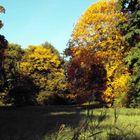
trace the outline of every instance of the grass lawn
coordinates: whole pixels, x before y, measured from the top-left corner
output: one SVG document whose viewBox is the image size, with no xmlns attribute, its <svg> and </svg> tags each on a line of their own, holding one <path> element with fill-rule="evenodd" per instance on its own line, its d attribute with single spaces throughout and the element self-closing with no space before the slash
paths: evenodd
<svg viewBox="0 0 140 140">
<path fill-rule="evenodd" d="M 140 109 L 129 109 L 121 108 L 113 109 L 102 108 L 98 109 L 91 106 L 52 106 L 40 107 L 33 107 L 11 108 L 0 108 L 0 140 L 72 140 L 70 139 L 77 140 L 90 140 L 95 139 L 99 140 L 99 139 L 103 140 L 107 139 L 111 140 L 116 139 L 122 140 L 120 139 L 140 139 Z"/>
</svg>

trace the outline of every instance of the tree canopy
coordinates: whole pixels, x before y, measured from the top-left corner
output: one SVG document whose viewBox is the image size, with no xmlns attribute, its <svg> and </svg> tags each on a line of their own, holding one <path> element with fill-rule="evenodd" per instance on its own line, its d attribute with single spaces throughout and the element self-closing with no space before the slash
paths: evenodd
<svg viewBox="0 0 140 140">
<path fill-rule="evenodd" d="M 127 69 L 124 64 L 123 57 L 123 56 L 125 49 L 125 45 L 123 41 L 123 36 L 122 36 L 120 31 L 117 27 L 117 25 L 116 21 L 121 22 L 125 22 L 127 19 L 125 15 L 116 8 L 117 4 L 115 1 L 100 1 L 95 4 L 91 5 L 81 17 L 78 21 L 73 31 L 72 36 L 69 42 L 69 47 L 66 51 L 66 54 L 70 55 L 72 58 L 72 60 L 76 58 L 81 56 L 81 61 L 77 61 L 77 63 L 81 63 L 81 65 L 85 64 L 85 67 L 88 67 L 88 65 L 94 62 L 98 64 L 99 63 L 103 65 L 106 70 L 107 74 L 107 82 L 106 89 L 102 94 L 102 98 L 107 104 L 111 104 L 116 96 L 117 96 L 127 91 L 126 85 L 128 80 L 129 74 L 128 70 Z M 84 61 L 84 56 L 87 57 L 87 54 L 83 55 L 82 51 L 86 50 L 82 48 L 86 48 L 94 57 L 88 57 L 88 60 Z M 91 70 L 90 68 L 89 71 Z"/>
<path fill-rule="evenodd" d="M 64 70 L 61 65 L 61 61 L 58 55 L 56 55 L 58 54 L 53 52 L 52 47 L 40 46 L 29 46 L 28 50 L 27 48 L 25 54 L 26 55 L 24 55 L 20 64 L 20 73 L 29 77 L 32 79 L 33 79 L 34 84 L 39 87 L 40 91 L 46 91 L 44 92 L 40 93 L 37 98 L 37 99 L 40 103 L 44 101 L 47 96 L 52 93 L 58 93 L 63 91 L 66 87 L 65 79 Z"/>
<path fill-rule="evenodd" d="M 121 11 L 125 13 L 127 17 L 127 21 L 125 22 L 120 22 L 119 25 L 120 28 L 124 36 L 124 37 L 128 52 L 126 54 L 125 59 L 124 59 L 128 67 L 131 72 L 131 78 L 130 78 L 128 87 L 129 89 L 128 93 L 129 103 L 127 103 L 131 106 L 140 106 L 140 76 L 139 72 L 140 66 L 140 54 L 139 56 L 140 50 L 140 1 L 138 0 L 119 0 L 119 7 Z"/>
</svg>

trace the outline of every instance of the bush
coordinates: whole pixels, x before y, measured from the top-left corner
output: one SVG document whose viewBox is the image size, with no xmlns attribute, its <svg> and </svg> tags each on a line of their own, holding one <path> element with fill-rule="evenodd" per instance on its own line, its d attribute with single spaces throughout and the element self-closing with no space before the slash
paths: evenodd
<svg viewBox="0 0 140 140">
<path fill-rule="evenodd" d="M 11 103 L 16 106 L 31 105 L 32 105 L 36 103 L 35 98 L 37 90 L 37 87 L 33 84 L 32 80 L 27 77 L 20 77 L 19 79 L 15 79 L 17 80 L 13 82 L 12 88 L 8 90 L 6 98 L 6 102 L 9 103 Z"/>
<path fill-rule="evenodd" d="M 64 105 L 68 104 L 68 102 L 65 96 L 66 95 L 60 94 L 52 93 L 45 91 L 43 91 L 39 93 L 37 97 L 37 102 L 41 105 Z"/>
</svg>

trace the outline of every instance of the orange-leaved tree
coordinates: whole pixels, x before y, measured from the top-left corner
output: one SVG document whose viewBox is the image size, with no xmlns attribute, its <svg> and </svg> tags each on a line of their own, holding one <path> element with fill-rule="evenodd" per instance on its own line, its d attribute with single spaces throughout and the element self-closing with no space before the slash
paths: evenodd
<svg viewBox="0 0 140 140">
<path fill-rule="evenodd" d="M 80 52 L 85 51 L 85 49 L 82 48 L 85 48 L 90 52 L 85 55 L 84 59 L 82 54 L 77 57 L 81 57 L 82 61 L 86 60 L 84 61 L 86 66 L 92 63 L 103 65 L 107 73 L 106 78 L 107 78 L 106 87 L 107 87 L 101 95 L 102 99 L 103 102 L 110 106 L 113 102 L 115 98 L 123 95 L 123 93 L 126 93 L 127 89 L 127 82 L 129 77 L 129 73 L 123 62 L 123 56 L 126 48 L 120 31 L 117 27 L 117 23 L 122 21 L 126 21 L 127 20 L 125 16 L 121 12 L 117 10 L 116 5 L 117 5 L 116 1 L 112 0 L 108 1 L 102 1 L 98 2 L 95 4 L 91 5 L 81 17 L 76 24 L 69 42 L 69 47 L 66 52 L 71 52 L 69 53 L 68 53 L 71 57 L 72 60 L 75 60 L 77 56 L 76 55 L 80 54 L 79 51 L 80 49 Z M 95 56 L 93 57 L 88 56 L 89 53 L 93 55 Z M 94 71 L 94 69 L 89 69 L 89 71 Z M 96 79 L 92 78 L 93 82 Z"/>
</svg>

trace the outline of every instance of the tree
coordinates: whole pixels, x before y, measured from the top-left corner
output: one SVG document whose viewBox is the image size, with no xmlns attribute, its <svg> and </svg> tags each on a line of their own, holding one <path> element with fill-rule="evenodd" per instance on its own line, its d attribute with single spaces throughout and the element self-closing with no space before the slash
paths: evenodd
<svg viewBox="0 0 140 140">
<path fill-rule="evenodd" d="M 7 47 L 8 43 L 4 36 L 0 35 L 0 58 L 1 56 L 0 63 L 0 92 L 2 90 L 4 83 L 5 80 L 4 73 L 3 63 L 4 59 L 4 52 Z"/>
<path fill-rule="evenodd" d="M 0 13 L 5 13 L 5 8 L 4 7 L 0 5 Z M 1 20 L 0 21 L 0 28 L 2 28 L 3 24 Z"/>
<path fill-rule="evenodd" d="M 78 21 L 73 31 L 72 36 L 69 42 L 69 48 L 65 51 L 73 58 L 71 59 L 75 59 L 75 56 L 79 55 L 80 56 L 82 50 L 85 51 L 83 48 L 85 48 L 91 53 L 95 56 L 93 57 L 88 57 L 88 59 L 86 59 L 85 65 L 88 66 L 89 64 L 94 62 L 98 64 L 103 65 L 107 73 L 107 78 L 106 89 L 101 95 L 104 102 L 110 106 L 113 102 L 116 97 L 127 91 L 126 85 L 129 77 L 129 73 L 127 68 L 125 66 L 123 61 L 123 57 L 125 49 L 125 45 L 123 41 L 123 38 L 119 29 L 116 27 L 117 25 L 116 21 L 121 22 L 121 21 L 125 21 L 127 20 L 124 14 L 117 10 L 116 5 L 117 7 L 117 3 L 113 1 L 100 1 L 102 2 L 98 2 L 95 4 L 91 5 L 81 17 Z M 84 61 L 85 58 L 81 57 L 82 60 Z M 79 48 L 80 49 L 75 49 L 75 48 Z M 91 70 L 90 68 L 89 71 Z"/>
<path fill-rule="evenodd" d="M 119 26 L 121 29 L 125 38 L 125 40 L 127 44 L 129 47 L 136 46 L 140 46 L 140 34 L 139 36 L 140 30 L 140 1 L 138 0 L 119 0 L 119 6 L 120 10 L 126 14 L 128 18 L 128 20 L 124 22 L 120 22 Z"/>
<path fill-rule="evenodd" d="M 4 36 L 2 35 L 0 35 L 0 55 L 1 59 L 0 60 L 0 90 L 2 90 L 2 87 L 4 83 L 4 79 L 3 74 L 4 76 L 3 67 L 3 63 L 4 55 L 4 51 L 6 48 L 8 43 Z M 0 13 L 5 13 L 5 11 L 4 7 L 0 5 Z M 2 28 L 3 24 L 1 20 L 0 21 L 0 30 Z"/>
<path fill-rule="evenodd" d="M 128 88 L 129 88 L 128 95 L 129 102 L 128 103 L 129 106 L 140 106 L 140 76 L 139 72 L 140 66 L 140 54 L 139 56 L 140 50 L 140 1 L 138 0 L 119 0 L 118 7 L 119 5 L 120 11 L 125 13 L 127 17 L 127 21 L 119 23 L 119 26 L 124 36 L 125 41 L 127 45 L 127 50 L 128 50 L 125 57 L 125 61 L 128 67 L 131 72 L 131 76 L 129 81 Z"/>
<path fill-rule="evenodd" d="M 1 102 L 3 102 L 3 104 L 9 104 L 18 106 L 27 105 L 35 103 L 35 98 L 37 90 L 37 88 L 34 84 L 32 80 L 32 79 L 27 76 L 21 74 L 19 70 L 20 61 L 21 61 L 23 55 L 24 57 L 24 51 L 21 47 L 20 45 L 16 44 L 8 44 L 8 47 L 6 48 L 3 63 L 3 73 L 5 81 L 4 80 L 3 89 L 4 92 L 1 97 Z"/>
<path fill-rule="evenodd" d="M 101 100 L 99 93 L 105 90 L 106 88 L 106 80 L 107 82 L 106 75 L 106 71 L 104 67 L 95 57 L 93 53 L 86 48 L 76 48 L 74 49 L 76 53 L 77 54 L 73 54 L 72 59 L 71 58 L 67 69 L 67 77 L 69 90 L 71 94 L 71 96 L 75 96 L 75 103 L 82 103 L 86 101 L 93 100 L 97 100 L 98 97 L 98 101 Z"/>
<path fill-rule="evenodd" d="M 29 77 L 33 80 L 34 84 L 39 87 L 40 92 L 37 97 L 37 101 L 42 104 L 47 101 L 48 96 L 54 93 L 60 93 L 65 90 L 66 86 L 65 79 L 64 70 L 61 65 L 61 61 L 58 56 L 54 53 L 53 52 L 50 47 L 42 46 L 29 46 L 28 50 L 27 48 L 25 54 L 26 55 L 24 55 L 20 64 L 20 73 Z"/>
<path fill-rule="evenodd" d="M 7 92 L 7 93 L 4 99 L 4 103 L 16 106 L 19 106 L 32 105 L 36 104 L 36 100 L 35 96 L 36 98 L 37 89 L 36 85 L 33 83 L 32 79 L 31 79 L 27 76 L 19 74 L 17 74 L 16 79 L 13 79 L 12 84 L 12 85 Z"/>
<path fill-rule="evenodd" d="M 18 80 L 19 74 L 19 64 L 21 60 L 23 55 L 24 55 L 24 51 L 21 47 L 20 45 L 16 44 L 8 44 L 8 46 L 6 50 L 5 51 L 5 58 L 3 62 L 3 66 L 5 78 L 5 86 L 4 88 L 8 90 L 11 88 L 12 88 L 13 84 L 12 86 L 12 81 L 16 81 L 17 78 Z"/>
<path fill-rule="evenodd" d="M 3 92 L 3 88 L 5 80 L 4 72 L 3 65 L 4 56 L 4 52 L 7 47 L 8 43 L 4 36 L 2 35 L 0 35 L 0 91 L 1 95 L 0 96 L 0 101 L 2 97 L 3 98 L 1 91 L 2 92 Z M 4 7 L 0 6 L 0 13 L 5 13 L 5 11 Z M 0 30 L 2 28 L 3 24 L 1 20 L 0 21 Z"/>
</svg>

